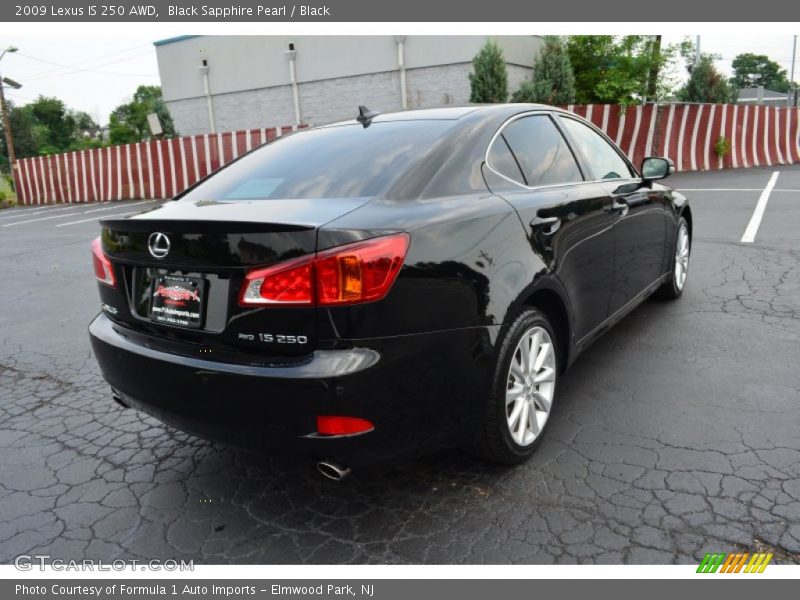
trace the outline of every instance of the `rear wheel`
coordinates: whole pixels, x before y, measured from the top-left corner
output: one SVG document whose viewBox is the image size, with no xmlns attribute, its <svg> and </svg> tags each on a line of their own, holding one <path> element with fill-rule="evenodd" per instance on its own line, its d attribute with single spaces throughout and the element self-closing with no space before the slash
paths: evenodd
<svg viewBox="0 0 800 600">
<path fill-rule="evenodd" d="M 672 264 L 672 270 L 669 277 L 659 288 L 656 293 L 657 296 L 665 299 L 677 299 L 682 295 L 688 273 L 689 262 L 691 245 L 687 222 L 682 216 L 679 221 L 676 236 L 676 240 Z"/>
<path fill-rule="evenodd" d="M 481 439 L 478 450 L 483 457 L 496 462 L 514 464 L 526 460 L 533 452 L 541 438 L 550 416 L 558 378 L 558 355 L 554 330 L 546 315 L 535 309 L 528 309 L 518 316 L 511 325 L 499 353 Z"/>
</svg>

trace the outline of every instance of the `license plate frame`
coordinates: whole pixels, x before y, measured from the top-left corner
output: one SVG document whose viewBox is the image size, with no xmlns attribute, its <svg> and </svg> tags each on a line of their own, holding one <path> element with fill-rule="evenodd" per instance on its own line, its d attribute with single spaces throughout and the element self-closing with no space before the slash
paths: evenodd
<svg viewBox="0 0 800 600">
<path fill-rule="evenodd" d="M 203 325 L 205 308 L 206 288 L 206 280 L 201 277 L 193 277 L 175 274 L 158 274 L 152 280 L 150 290 L 150 307 L 148 313 L 149 320 L 159 324 L 192 329 L 200 329 Z"/>
</svg>

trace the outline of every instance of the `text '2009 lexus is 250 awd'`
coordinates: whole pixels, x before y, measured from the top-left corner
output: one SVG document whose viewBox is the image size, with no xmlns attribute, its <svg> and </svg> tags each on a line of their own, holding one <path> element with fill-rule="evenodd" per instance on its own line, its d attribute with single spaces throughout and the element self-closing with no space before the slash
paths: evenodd
<svg viewBox="0 0 800 600">
<path fill-rule="evenodd" d="M 656 182 L 673 170 L 669 159 L 648 157 L 638 171 L 598 128 L 571 113 L 548 106 L 515 104 L 423 110 L 381 115 L 362 108 L 357 120 L 300 131 L 253 150 L 167 203 L 133 217 L 101 220 L 102 233 L 92 246 L 103 311 L 89 326 L 94 352 L 117 400 L 186 431 L 252 449 L 314 456 L 322 473 L 338 479 L 352 467 L 409 457 L 444 447 L 471 447 L 492 460 L 513 464 L 528 458 L 543 435 L 564 371 L 589 344 L 652 293 L 677 299 L 686 281 L 693 221 L 686 197 Z"/>
</svg>

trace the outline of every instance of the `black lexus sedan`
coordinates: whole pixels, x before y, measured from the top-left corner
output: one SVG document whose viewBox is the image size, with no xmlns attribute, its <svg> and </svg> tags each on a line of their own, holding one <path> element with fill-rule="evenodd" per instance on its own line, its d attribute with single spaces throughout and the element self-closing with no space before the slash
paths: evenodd
<svg viewBox="0 0 800 600">
<path fill-rule="evenodd" d="M 541 439 L 567 367 L 593 341 L 654 292 L 665 298 L 679 298 L 686 282 L 693 220 L 686 197 L 656 182 L 672 172 L 670 160 L 647 157 L 638 171 L 604 133 L 576 115 L 548 106 L 511 104 L 422 110 L 380 115 L 363 109 L 357 120 L 302 131 L 255 149 L 160 207 L 125 219 L 105 219 L 92 251 L 103 311 L 89 327 L 94 352 L 116 400 L 184 430 L 252 449 L 312 456 L 323 475 L 341 479 L 351 468 L 409 457 L 444 447 L 468 447 L 495 461 L 514 464 L 529 457 Z"/>
</svg>

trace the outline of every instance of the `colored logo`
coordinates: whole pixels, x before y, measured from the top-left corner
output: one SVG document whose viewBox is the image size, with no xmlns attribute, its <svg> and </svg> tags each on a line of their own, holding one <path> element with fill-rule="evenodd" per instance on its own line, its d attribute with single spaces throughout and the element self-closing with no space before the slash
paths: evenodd
<svg viewBox="0 0 800 600">
<path fill-rule="evenodd" d="M 773 556 L 773 553 L 756 553 L 750 554 L 745 552 L 743 553 L 707 553 L 697 569 L 696 573 L 763 573 Z"/>
<path fill-rule="evenodd" d="M 188 290 L 179 286 L 173 286 L 167 287 L 160 284 L 155 291 L 153 296 L 159 296 L 173 300 L 192 300 L 199 301 L 199 293 L 196 289 L 195 291 Z"/>
</svg>

